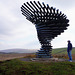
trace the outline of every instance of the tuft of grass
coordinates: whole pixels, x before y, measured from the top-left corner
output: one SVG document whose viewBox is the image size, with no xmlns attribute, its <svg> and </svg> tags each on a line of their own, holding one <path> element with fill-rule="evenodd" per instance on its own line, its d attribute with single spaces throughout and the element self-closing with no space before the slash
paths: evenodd
<svg viewBox="0 0 75 75">
<path fill-rule="evenodd" d="M 13 59 L 15 60 L 12 60 L 0 62 L 0 75 L 75 75 L 75 63 L 74 62 L 70 63 L 72 62 L 27 62 L 21 61 L 17 59 Z"/>
<path fill-rule="evenodd" d="M 36 54 L 29 54 L 31 55 L 27 55 L 23 58 L 36 58 Z"/>
</svg>

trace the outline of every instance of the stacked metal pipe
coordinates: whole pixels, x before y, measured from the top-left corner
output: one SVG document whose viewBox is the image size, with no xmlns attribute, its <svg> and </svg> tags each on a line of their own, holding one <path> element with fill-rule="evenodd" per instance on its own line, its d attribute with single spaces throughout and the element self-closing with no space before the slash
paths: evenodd
<svg viewBox="0 0 75 75">
<path fill-rule="evenodd" d="M 69 26 L 68 21 L 69 23 L 69 21 L 66 16 L 65 14 L 60 11 L 58 11 L 60 10 L 49 6 L 48 3 L 46 6 L 43 1 L 42 5 L 39 1 L 35 2 L 37 1 L 29 1 L 31 2 L 27 2 L 22 5 L 21 9 L 22 13 L 26 18 L 28 20 L 34 24 L 35 24 L 36 30 L 37 30 L 37 34 L 40 44 L 41 42 L 41 47 L 39 51 L 38 49 L 37 56 L 39 58 L 50 58 L 51 56 L 52 47 L 51 44 L 51 40 L 56 37 L 58 36 L 56 35 L 59 35 L 67 29 L 67 26 Z"/>
</svg>

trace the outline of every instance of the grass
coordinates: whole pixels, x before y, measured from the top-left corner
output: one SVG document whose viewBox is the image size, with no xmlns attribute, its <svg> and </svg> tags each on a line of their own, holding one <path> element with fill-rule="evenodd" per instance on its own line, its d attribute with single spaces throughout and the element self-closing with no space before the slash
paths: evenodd
<svg viewBox="0 0 75 75">
<path fill-rule="evenodd" d="M 0 75 L 75 75 L 75 63 L 74 62 L 70 63 L 72 62 L 27 62 L 21 61 L 17 59 L 15 59 L 13 60 L 0 62 Z"/>
<path fill-rule="evenodd" d="M 67 48 L 57 48 L 52 50 L 52 54 L 67 54 Z"/>
<path fill-rule="evenodd" d="M 52 49 L 52 54 L 67 54 L 67 48 L 55 48 L 57 49 Z M 72 49 L 72 54 L 75 54 L 75 48 Z"/>
<path fill-rule="evenodd" d="M 67 48 L 56 48 L 58 49 L 53 49 L 52 52 L 52 56 L 56 58 L 60 58 L 69 59 L 67 53 Z M 36 58 L 36 54 L 34 53 L 29 55 L 24 56 L 24 58 Z M 72 51 L 72 59 L 75 60 L 75 48 L 73 48 Z"/>
<path fill-rule="evenodd" d="M 33 61 L 28 62 L 22 61 L 18 59 L 11 59 L 13 60 L 1 61 L 0 62 L 0 75 L 75 75 L 75 62 L 67 62 L 69 61 L 63 62 L 31 62 Z M 53 57 L 64 58 L 68 59 L 67 52 L 66 53 L 66 48 L 61 48 L 63 49 L 59 48 L 61 49 L 55 49 L 52 51 Z M 30 55 L 25 55 L 24 58 L 32 58 L 36 57 L 35 54 L 28 54 Z M 74 54 L 72 54 L 74 61 L 75 59 L 75 48 L 73 48 L 72 53 Z"/>
<path fill-rule="evenodd" d="M 67 48 L 55 48 L 57 49 L 53 49 L 52 52 L 52 56 L 58 58 L 63 58 L 68 59 L 67 50 Z M 73 48 L 72 51 L 72 59 L 75 60 L 75 48 Z"/>
<path fill-rule="evenodd" d="M 35 53 L 28 55 L 24 56 L 24 58 L 36 58 L 36 53 Z"/>
</svg>

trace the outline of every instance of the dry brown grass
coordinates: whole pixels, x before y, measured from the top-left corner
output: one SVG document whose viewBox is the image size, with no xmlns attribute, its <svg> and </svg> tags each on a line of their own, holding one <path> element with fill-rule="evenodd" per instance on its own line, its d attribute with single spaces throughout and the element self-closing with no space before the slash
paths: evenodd
<svg viewBox="0 0 75 75">
<path fill-rule="evenodd" d="M 0 61 L 8 60 L 18 58 L 35 58 L 37 56 L 33 53 L 23 53 L 17 54 L 18 53 L 14 54 L 0 54 Z M 54 56 L 52 57 L 59 58 L 63 58 L 68 59 L 68 55 L 66 54 L 56 54 L 51 56 Z M 72 59 L 75 60 L 75 54 L 72 54 Z"/>
<path fill-rule="evenodd" d="M 21 54 L 15 53 L 17 54 L 0 54 L 0 61 L 8 60 L 18 58 L 26 57 L 33 56 L 33 54 L 31 53 L 19 53 Z"/>
<path fill-rule="evenodd" d="M 36 58 L 36 55 L 34 54 L 30 54 L 28 55 L 27 55 L 23 58 Z"/>
<path fill-rule="evenodd" d="M 53 55 L 53 57 L 58 58 L 63 58 L 68 59 L 68 55 L 66 54 L 57 54 Z M 75 60 L 75 54 L 72 54 L 72 59 Z"/>
</svg>

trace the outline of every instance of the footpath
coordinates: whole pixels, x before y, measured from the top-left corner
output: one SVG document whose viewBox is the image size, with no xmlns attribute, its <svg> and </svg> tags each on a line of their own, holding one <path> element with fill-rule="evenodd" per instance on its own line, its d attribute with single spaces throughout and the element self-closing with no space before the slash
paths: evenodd
<svg viewBox="0 0 75 75">
<path fill-rule="evenodd" d="M 20 58 L 21 61 L 29 61 L 42 62 L 64 62 L 68 61 L 69 63 L 69 60 L 68 59 L 58 58 Z M 71 62 L 75 62 L 75 60 L 74 60 Z"/>
</svg>

